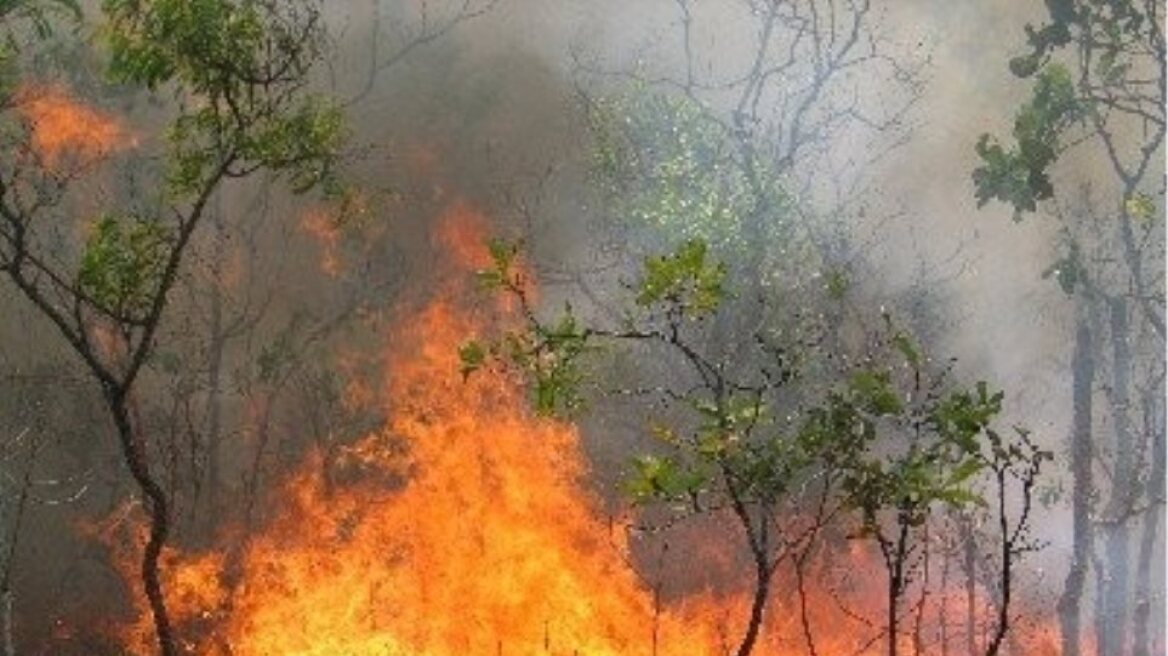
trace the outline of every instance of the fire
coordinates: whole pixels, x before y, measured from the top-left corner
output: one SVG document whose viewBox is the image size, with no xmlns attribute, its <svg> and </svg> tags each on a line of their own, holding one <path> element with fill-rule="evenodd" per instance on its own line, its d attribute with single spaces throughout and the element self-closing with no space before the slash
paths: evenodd
<svg viewBox="0 0 1168 656">
<path fill-rule="evenodd" d="M 467 205 L 455 204 L 435 232 L 453 270 L 434 299 L 415 312 L 402 312 L 399 325 L 388 334 L 382 405 L 388 420 L 382 429 L 357 441 L 339 457 L 312 452 L 274 498 L 281 506 L 264 528 L 243 539 L 241 549 L 202 553 L 167 552 L 164 567 L 169 604 L 188 653 L 215 656 L 445 656 L 556 654 L 599 656 L 687 656 L 730 653 L 737 644 L 747 613 L 746 587 L 662 598 L 634 567 L 626 534 L 614 528 L 585 484 L 588 471 L 575 427 L 532 417 L 517 382 L 487 370 L 464 381 L 458 374 L 457 348 L 469 335 L 490 329 L 490 311 L 469 312 L 460 305 L 469 272 L 486 264 L 484 218 Z M 880 576 L 854 574 L 845 548 L 836 562 L 868 605 L 847 609 L 831 594 L 816 591 L 809 596 L 819 653 L 828 656 L 880 651 L 879 631 L 849 619 L 848 612 L 880 618 Z M 766 630 L 755 654 L 784 656 L 806 653 L 797 601 L 788 580 L 777 584 Z M 132 654 L 155 653 L 150 615 L 141 603 L 137 621 L 126 627 L 121 640 Z M 673 568 L 694 567 L 695 560 L 680 552 L 670 561 Z M 716 539 L 727 545 L 738 538 L 721 531 Z M 136 582 L 133 563 L 125 567 L 126 581 Z M 870 558 L 860 550 L 851 559 Z"/>
<path fill-rule="evenodd" d="M 29 124 L 33 149 L 48 168 L 55 169 L 63 164 L 67 155 L 78 157 L 78 163 L 89 163 L 119 148 L 133 146 L 133 141 L 117 121 L 74 100 L 64 88 L 54 85 L 39 87 L 26 86 L 16 94 L 16 106 Z"/>
<path fill-rule="evenodd" d="M 320 244 L 321 252 L 320 269 L 330 277 L 336 277 L 341 273 L 342 265 L 339 253 L 341 234 L 335 219 L 330 212 L 322 208 L 317 208 L 305 213 L 300 225 L 301 229 Z"/>
<path fill-rule="evenodd" d="M 165 569 L 172 611 L 181 625 L 212 624 L 190 647 L 192 653 L 246 656 L 300 655 L 376 655 L 552 652 L 604 655 L 649 654 L 654 623 L 652 597 L 628 563 L 622 536 L 613 531 L 582 483 L 587 473 L 574 427 L 530 417 L 521 391 L 510 380 L 489 374 L 464 382 L 458 373 L 457 346 L 484 326 L 483 319 L 458 309 L 453 297 L 473 265 L 486 263 L 484 221 L 465 206 L 457 206 L 444 221 L 438 237 L 461 268 L 442 294 L 390 334 L 385 402 L 390 419 L 384 429 L 357 442 L 346 456 L 365 473 L 342 485 L 328 481 L 324 454 L 313 453 L 283 488 L 284 509 L 260 534 L 252 536 L 236 563 L 217 563 L 209 555 L 169 553 Z M 148 612 L 128 632 L 129 647 L 136 653 L 153 653 Z M 705 644 L 714 639 L 684 625 L 679 616 L 658 619 L 664 635 L 695 634 Z M 693 640 L 661 640 L 674 646 L 660 654 L 692 654 Z"/>
</svg>

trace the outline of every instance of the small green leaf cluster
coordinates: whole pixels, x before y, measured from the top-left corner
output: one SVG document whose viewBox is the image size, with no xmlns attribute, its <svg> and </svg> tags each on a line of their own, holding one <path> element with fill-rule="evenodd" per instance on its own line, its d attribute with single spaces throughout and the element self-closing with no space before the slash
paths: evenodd
<svg viewBox="0 0 1168 656">
<path fill-rule="evenodd" d="M 557 320 L 547 325 L 533 324 L 522 330 L 508 331 L 500 338 L 487 342 L 472 340 L 463 343 L 459 348 L 459 372 L 465 379 L 491 362 L 498 362 L 520 369 L 528 379 L 533 408 L 539 416 L 559 416 L 571 414 L 583 406 L 583 397 L 579 389 L 584 378 L 581 368 L 581 357 L 589 348 L 589 335 L 579 324 L 570 307 L 566 306 Z"/>
<path fill-rule="evenodd" d="M 671 456 L 641 455 L 633 458 L 633 473 L 625 481 L 623 485 L 624 492 L 635 502 L 642 503 L 661 501 L 668 501 L 688 503 L 699 495 L 708 480 L 708 474 L 696 468 L 683 464 Z"/>
<path fill-rule="evenodd" d="M 1088 282 L 1087 272 L 1081 258 L 1080 248 L 1076 242 L 1071 241 L 1067 254 L 1061 257 L 1042 272 L 1042 279 L 1054 278 L 1064 293 L 1068 295 L 1073 295 L 1078 287 Z"/>
<path fill-rule="evenodd" d="M 668 456 L 646 455 L 635 458 L 633 470 L 625 482 L 624 489 L 636 503 L 659 502 L 681 504 L 678 509 L 684 511 L 700 511 L 702 499 L 729 494 L 744 504 L 772 507 L 794 487 L 811 475 L 814 461 L 801 435 L 786 435 L 775 428 L 766 404 L 757 394 L 741 393 L 721 399 L 695 395 L 686 402 L 698 420 L 692 432 L 683 433 L 659 422 L 650 427 L 652 434 L 672 452 Z"/>
<path fill-rule="evenodd" d="M 589 348 L 589 332 L 582 327 L 568 304 L 554 321 L 548 323 L 536 321 L 528 306 L 522 278 L 513 270 L 522 245 L 493 238 L 488 244 L 492 267 L 475 273 L 479 286 L 488 291 L 500 290 L 515 296 L 522 306 L 528 320 L 523 329 L 507 331 L 499 338 L 485 343 L 477 340 L 466 341 L 459 349 L 460 372 L 464 379 L 493 361 L 517 368 L 527 376 L 534 409 L 541 417 L 572 413 L 582 407 L 583 399 L 579 389 L 583 379 L 580 362 L 582 356 Z"/>
<path fill-rule="evenodd" d="M 1124 210 L 1127 215 L 1138 221 L 1145 222 L 1149 222 L 1155 220 L 1160 214 L 1157 210 L 1156 203 L 1150 195 L 1143 193 L 1135 193 L 1125 200 L 1124 206 Z"/>
<path fill-rule="evenodd" d="M 1052 197 L 1054 192 L 1049 170 L 1057 158 L 1061 147 L 1061 135 L 1066 128 L 1083 117 L 1084 109 L 1076 94 L 1068 69 L 1060 64 L 1049 64 L 1037 73 L 1032 97 L 1017 113 L 1012 134 L 1017 144 L 1008 149 L 987 133 L 980 136 L 975 150 L 982 162 L 973 172 L 976 199 L 979 207 L 994 199 L 1013 206 L 1015 220 L 1020 220 L 1024 212 L 1036 212 L 1038 203 Z"/>
<path fill-rule="evenodd" d="M 648 258 L 645 262 L 645 269 L 635 302 L 642 307 L 665 304 L 675 307 L 685 316 L 691 318 L 700 318 L 715 312 L 726 294 L 724 286 L 727 268 L 719 262 L 709 262 L 707 258 L 707 247 L 704 241 L 693 239 L 684 243 L 672 254 Z"/>
<path fill-rule="evenodd" d="M 938 507 L 962 510 L 987 504 L 977 488 L 980 475 L 1001 464 L 1012 466 L 1033 457 L 1017 442 L 1006 440 L 992 426 L 1002 409 L 1003 392 L 990 390 L 985 382 L 929 396 L 914 404 L 901 403 L 889 372 L 863 371 L 852 377 L 846 393 L 831 395 L 826 406 L 813 413 L 810 425 L 818 437 L 814 444 L 832 449 L 825 457 L 838 473 L 840 489 L 846 507 L 858 512 L 862 534 L 880 536 L 889 513 L 897 524 L 912 528 L 922 526 Z M 881 426 L 895 427 L 896 441 L 908 444 L 898 452 L 887 440 L 880 439 Z"/>
<path fill-rule="evenodd" d="M 480 286 L 485 290 L 492 291 L 503 289 L 516 289 L 520 283 L 513 271 L 513 266 L 522 247 L 522 242 L 510 242 L 497 238 L 493 238 L 488 241 L 488 251 L 491 258 L 491 267 L 475 272 Z"/>
<path fill-rule="evenodd" d="M 534 406 L 538 414 L 548 416 L 573 412 L 582 407 L 583 399 L 580 392 L 580 387 L 583 380 L 580 359 L 587 349 L 588 336 L 573 314 L 570 306 L 566 306 L 559 318 L 549 326 L 536 329 L 531 348 L 524 350 L 513 349 L 513 359 L 532 374 L 532 390 Z"/>
<path fill-rule="evenodd" d="M 154 299 L 171 250 L 171 235 L 159 222 L 140 218 L 106 215 L 99 218 L 86 242 L 77 277 L 78 288 L 88 299 L 113 317 L 133 322 L 144 319 Z"/>
</svg>

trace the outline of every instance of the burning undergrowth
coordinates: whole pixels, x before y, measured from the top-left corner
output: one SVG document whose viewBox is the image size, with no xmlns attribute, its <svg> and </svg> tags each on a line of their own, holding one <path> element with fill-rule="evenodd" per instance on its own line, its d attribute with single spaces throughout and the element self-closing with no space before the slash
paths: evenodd
<svg viewBox="0 0 1168 656">
<path fill-rule="evenodd" d="M 254 531 L 225 530 L 218 548 L 189 552 L 174 548 L 165 555 L 163 570 L 169 605 L 186 653 L 214 656 L 370 656 L 484 654 L 683 655 L 732 653 L 748 614 L 750 582 L 734 556 L 739 538 L 732 524 L 714 517 L 688 526 L 665 541 L 625 531 L 626 522 L 607 517 L 587 485 L 588 467 L 574 426 L 531 416 L 519 382 L 495 371 L 465 379 L 459 373 L 458 347 L 469 336 L 506 324 L 511 307 L 488 307 L 472 288 L 473 272 L 488 266 L 486 218 L 464 203 L 454 203 L 438 223 L 434 238 L 446 266 L 429 301 L 399 309 L 395 326 L 385 333 L 385 376 L 377 403 L 387 420 L 381 428 L 337 451 L 312 450 L 268 502 L 275 508 L 264 525 Z M 754 653 L 781 656 L 807 653 L 807 635 L 814 634 L 817 654 L 834 656 L 878 651 L 884 639 L 878 624 L 864 618 L 881 617 L 880 563 L 857 543 L 840 542 L 808 558 L 808 581 L 785 574 L 776 579 L 764 636 Z M 135 577 L 142 535 L 133 536 L 132 522 L 114 521 L 101 528 L 102 538 L 111 543 L 136 604 L 135 616 L 117 630 L 116 640 L 133 654 L 154 653 L 154 629 Z M 938 639 L 935 624 L 970 600 L 947 594 L 930 598 L 928 642 L 916 642 L 930 652 L 959 633 Z M 975 606 L 990 606 L 978 591 Z"/>
<path fill-rule="evenodd" d="M 86 164 L 120 149 L 135 146 L 137 141 L 115 119 L 77 101 L 64 87 L 57 85 L 27 85 L 17 90 L 13 104 L 27 122 L 33 151 L 40 162 L 49 170 L 56 170 L 70 164 L 77 165 Z"/>
</svg>

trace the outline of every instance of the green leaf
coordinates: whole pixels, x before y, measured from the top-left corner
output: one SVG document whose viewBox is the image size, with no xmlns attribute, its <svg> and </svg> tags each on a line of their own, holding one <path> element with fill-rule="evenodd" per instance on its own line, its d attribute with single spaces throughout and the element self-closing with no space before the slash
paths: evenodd
<svg viewBox="0 0 1168 656">
<path fill-rule="evenodd" d="M 104 311 L 118 318 L 134 321 L 144 319 L 156 299 L 172 243 L 168 232 L 159 222 L 139 218 L 104 215 L 98 219 L 85 245 L 77 277 L 78 287 L 89 299 Z"/>
<path fill-rule="evenodd" d="M 891 378 L 887 373 L 868 370 L 864 370 L 853 373 L 848 384 L 850 389 L 864 408 L 869 412 L 876 415 L 893 415 L 899 413 L 903 408 L 901 401 L 891 384 Z"/>
<path fill-rule="evenodd" d="M 464 379 L 468 378 L 471 374 L 481 368 L 484 363 L 487 353 L 482 344 L 477 341 L 472 340 L 465 343 L 459 347 L 460 373 Z"/>
<path fill-rule="evenodd" d="M 626 493 L 636 501 L 641 502 L 653 500 L 672 500 L 685 499 L 698 493 L 706 481 L 706 476 L 698 471 L 684 467 L 672 458 L 647 455 L 633 459 L 634 474 L 625 481 L 624 488 Z"/>
<path fill-rule="evenodd" d="M 1048 64 L 1037 73 L 1031 99 L 1021 107 L 1015 118 L 1013 133 L 1016 145 L 1008 150 L 989 134 L 982 134 L 974 149 L 982 163 L 972 173 L 977 203 L 980 208 L 991 200 L 998 200 L 1013 206 L 1015 220 L 1021 220 L 1022 214 L 1036 211 L 1038 203 L 1052 197 L 1054 189 L 1048 172 L 1058 156 L 1063 131 L 1083 115 L 1083 107 L 1076 95 L 1074 84 L 1068 69 L 1060 64 Z"/>
<path fill-rule="evenodd" d="M 1152 219 L 1156 216 L 1157 212 L 1155 201 L 1148 194 L 1140 193 L 1136 193 L 1125 200 L 1124 209 L 1127 215 L 1137 220 L 1146 222 Z"/>
<path fill-rule="evenodd" d="M 725 295 L 723 286 L 727 270 L 722 264 L 706 262 L 707 246 L 702 240 L 687 240 L 672 254 L 646 259 L 643 278 L 636 299 L 637 305 L 648 306 L 663 304 L 678 307 L 684 315 L 695 318 L 707 315 L 716 310 Z"/>
</svg>

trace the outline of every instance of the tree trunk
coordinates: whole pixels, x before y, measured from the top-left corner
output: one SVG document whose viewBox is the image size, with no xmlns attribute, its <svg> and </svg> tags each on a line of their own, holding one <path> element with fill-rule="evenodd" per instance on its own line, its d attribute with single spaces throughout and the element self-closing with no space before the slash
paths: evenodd
<svg viewBox="0 0 1168 656">
<path fill-rule="evenodd" d="M 895 544 L 880 537 L 881 546 L 888 574 L 887 605 L 888 656 L 897 656 L 899 651 L 899 621 L 898 616 L 899 602 L 906 589 L 906 576 L 905 567 L 908 554 L 908 542 L 910 526 L 906 517 L 900 516 L 898 520 L 898 532 Z"/>
<path fill-rule="evenodd" d="M 15 656 L 16 652 L 14 640 L 13 627 L 13 592 L 6 586 L 0 593 L 0 629 L 3 633 L 0 645 L 0 655 L 5 656 Z"/>
<path fill-rule="evenodd" d="M 960 520 L 961 534 L 963 549 L 963 568 L 965 575 L 965 589 L 966 605 L 965 629 L 966 654 L 977 654 L 977 595 L 976 591 L 977 575 L 977 547 L 973 530 L 969 517 L 963 515 Z"/>
<path fill-rule="evenodd" d="M 10 555 L 12 551 L 9 541 L 15 538 L 9 536 L 9 492 L 5 487 L 5 480 L 0 477 L 0 632 L 0 656 L 14 656 L 12 632 L 12 593 L 10 587 L 10 573 L 12 565 Z"/>
<path fill-rule="evenodd" d="M 1165 494 L 1165 479 L 1167 474 L 1165 466 L 1165 436 L 1163 396 L 1163 388 L 1157 385 L 1150 395 L 1145 413 L 1148 427 L 1152 434 L 1152 464 L 1146 491 L 1149 507 L 1144 516 L 1136 573 L 1136 597 L 1134 611 L 1133 642 L 1133 656 L 1151 656 L 1151 646 L 1149 642 L 1149 628 L 1158 624 L 1150 621 L 1153 613 L 1153 584 L 1163 578 L 1156 578 L 1152 565 L 1164 562 L 1163 544 L 1158 542 L 1159 529 Z"/>
<path fill-rule="evenodd" d="M 749 622 L 743 638 L 736 652 L 736 656 L 748 656 L 753 651 L 758 639 L 763 621 L 769 589 L 771 574 L 770 569 L 764 558 L 761 564 L 756 561 L 756 582 L 752 600 Z"/>
<path fill-rule="evenodd" d="M 736 652 L 736 656 L 749 656 L 756 645 L 762 626 L 773 571 L 769 561 L 769 528 L 766 511 L 761 512 L 757 527 L 752 520 L 749 509 L 741 500 L 738 494 L 731 487 L 731 495 L 734 510 L 742 525 L 755 567 L 755 584 L 747 628 Z"/>
<path fill-rule="evenodd" d="M 1130 373 L 1132 366 L 1127 302 L 1119 297 L 1108 300 L 1110 338 L 1112 347 L 1110 407 L 1114 438 L 1113 448 L 1114 458 L 1110 494 L 1103 532 L 1105 540 L 1104 562 L 1107 571 L 1103 578 L 1105 587 L 1102 591 L 1102 634 L 1098 636 L 1100 653 L 1110 656 L 1120 656 L 1126 652 L 1129 609 L 1130 563 L 1130 536 L 1128 521 L 1133 500 L 1133 484 L 1136 474 L 1134 464 L 1135 447 L 1131 432 Z"/>
<path fill-rule="evenodd" d="M 1083 316 L 1077 323 L 1072 364 L 1072 385 L 1073 421 L 1070 443 L 1072 486 L 1072 557 L 1058 606 L 1063 656 L 1080 656 L 1081 616 L 1080 607 L 1086 580 L 1091 548 L 1090 506 L 1093 486 L 1091 469 L 1092 447 L 1092 396 L 1094 380 L 1094 364 L 1092 350 L 1092 336 L 1087 319 Z"/>
<path fill-rule="evenodd" d="M 145 506 L 150 518 L 148 539 L 143 552 L 140 573 L 143 586 L 152 614 L 161 656 L 178 656 L 174 635 L 166 605 L 160 574 L 159 560 L 170 531 L 169 503 L 163 488 L 150 472 L 145 444 L 134 428 L 131 420 L 126 389 L 106 384 L 104 390 L 107 404 L 114 419 L 124 460 L 145 499 Z"/>
<path fill-rule="evenodd" d="M 1012 589 L 1012 571 L 1015 554 L 1012 550 L 1011 534 L 1006 511 L 1007 496 L 1006 469 L 995 471 L 997 487 L 998 513 L 1001 564 L 997 605 L 997 618 L 985 652 L 986 656 L 996 656 L 1000 653 L 1004 638 L 1009 630 L 1010 619 L 1009 615 Z"/>
<path fill-rule="evenodd" d="M 204 446 L 206 451 L 207 467 L 205 481 L 207 516 L 212 523 L 219 518 L 219 496 L 221 480 L 221 458 L 220 454 L 222 425 L 221 413 L 222 373 L 228 336 L 224 322 L 223 268 L 227 248 L 226 229 L 221 209 L 217 204 L 213 223 L 215 230 L 214 252 L 212 263 L 212 288 L 210 292 L 210 342 L 208 346 L 208 384 L 206 406 L 206 422 Z"/>
</svg>

